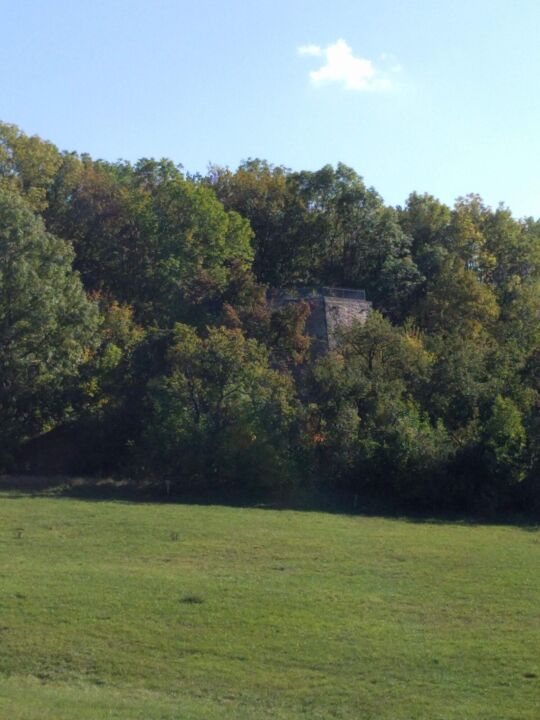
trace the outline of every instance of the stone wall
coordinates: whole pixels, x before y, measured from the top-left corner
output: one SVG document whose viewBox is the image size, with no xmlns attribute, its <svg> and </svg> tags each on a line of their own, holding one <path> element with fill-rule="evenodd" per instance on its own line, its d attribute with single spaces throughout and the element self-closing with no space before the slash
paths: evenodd
<svg viewBox="0 0 540 720">
<path fill-rule="evenodd" d="M 337 297 L 326 295 L 323 297 L 325 309 L 326 329 L 326 338 L 329 349 L 335 348 L 335 338 L 336 330 L 341 327 L 349 327 L 356 322 L 365 323 L 371 310 L 371 302 L 361 299 Z"/>
<path fill-rule="evenodd" d="M 310 313 L 306 322 L 306 332 L 312 339 L 312 350 L 315 355 L 319 354 L 335 347 L 336 330 L 340 327 L 349 327 L 355 322 L 365 323 L 371 310 L 372 304 L 362 297 L 354 297 L 355 294 L 362 295 L 361 291 L 336 290 L 332 291 L 332 287 L 311 291 L 303 290 L 298 296 L 291 292 L 285 291 L 273 295 L 271 299 L 272 306 L 277 309 L 293 302 L 307 302 L 310 308 Z M 349 293 L 352 297 L 343 297 Z"/>
</svg>

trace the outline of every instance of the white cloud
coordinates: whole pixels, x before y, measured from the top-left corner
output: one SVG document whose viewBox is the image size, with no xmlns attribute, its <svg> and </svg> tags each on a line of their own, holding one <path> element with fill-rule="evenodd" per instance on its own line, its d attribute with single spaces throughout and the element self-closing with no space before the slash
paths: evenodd
<svg viewBox="0 0 540 720">
<path fill-rule="evenodd" d="M 302 55 L 317 56 L 324 56 L 326 62 L 322 67 L 309 73 L 310 81 L 316 86 L 331 83 L 338 83 L 343 85 L 347 90 L 366 91 L 387 90 L 391 88 L 391 81 L 385 74 L 376 68 L 371 60 L 354 56 L 351 48 L 343 39 L 339 39 L 324 49 L 315 45 L 307 45 L 298 48 L 298 53 Z"/>
<path fill-rule="evenodd" d="M 298 53 L 301 55 L 315 56 L 319 56 L 323 55 L 323 51 L 321 47 L 313 44 L 298 47 Z"/>
</svg>

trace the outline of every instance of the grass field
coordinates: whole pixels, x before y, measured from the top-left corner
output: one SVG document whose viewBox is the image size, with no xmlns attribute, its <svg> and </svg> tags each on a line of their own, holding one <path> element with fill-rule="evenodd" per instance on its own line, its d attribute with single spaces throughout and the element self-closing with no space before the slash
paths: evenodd
<svg viewBox="0 0 540 720">
<path fill-rule="evenodd" d="M 3 492 L 0 496 L 0 719 L 7 720 L 172 720 L 339 718 L 366 720 L 538 720 L 540 716 L 540 536 L 533 528 L 434 523 L 345 515 L 226 507 L 80 500 Z"/>
</svg>

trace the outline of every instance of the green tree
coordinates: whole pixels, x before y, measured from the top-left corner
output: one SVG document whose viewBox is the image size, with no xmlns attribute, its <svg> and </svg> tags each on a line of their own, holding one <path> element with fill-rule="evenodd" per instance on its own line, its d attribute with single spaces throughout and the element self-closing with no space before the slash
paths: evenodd
<svg viewBox="0 0 540 720">
<path fill-rule="evenodd" d="M 206 181 L 212 188 L 227 210 L 234 210 L 249 220 L 254 236 L 254 271 L 259 281 L 277 287 L 306 282 L 309 278 L 307 273 L 309 249 L 309 237 L 305 231 L 308 220 L 305 204 L 290 182 L 290 171 L 280 166 L 275 167 L 263 160 L 254 159 L 243 162 L 235 172 L 215 166 L 211 168 Z"/>
<path fill-rule="evenodd" d="M 505 484 L 511 484 L 521 481 L 525 476 L 525 462 L 526 432 L 524 427 L 522 414 L 511 399 L 498 395 L 493 404 L 490 415 L 484 426 L 484 436 L 483 441 L 487 463 L 492 476 Z"/>
<path fill-rule="evenodd" d="M 56 174 L 62 162 L 62 155 L 53 144 L 42 140 L 36 136 L 28 136 L 13 125 L 0 122 L 0 186 L 9 187 L 24 196 L 32 209 L 38 212 L 45 210 L 48 205 L 48 195 Z"/>
<path fill-rule="evenodd" d="M 364 325 L 357 325 L 343 332 L 338 350 L 321 359 L 314 369 L 313 392 L 317 400 L 319 422 L 314 427 L 314 434 L 318 439 L 317 454 L 326 472 L 339 478 L 354 490 L 370 487 L 379 491 L 390 489 L 398 495 L 410 498 L 423 496 L 429 476 L 434 484 L 434 476 L 445 464 L 451 452 L 451 442 L 442 422 L 434 422 L 420 404 L 424 389 L 429 380 L 433 358 L 425 348 L 422 335 L 412 326 L 396 327 L 375 311 Z"/>
<path fill-rule="evenodd" d="M 293 173 L 281 167 L 273 167 L 262 160 L 249 160 L 235 172 L 214 168 L 207 180 L 227 208 L 236 210 L 249 220 L 254 233 L 255 262 L 254 268 L 259 280 L 276 287 L 298 284 L 333 285 L 365 288 L 371 298 L 396 315 L 403 314 L 400 309 L 423 279 L 410 254 L 411 239 L 400 227 L 397 213 L 384 205 L 379 195 L 372 189 L 366 187 L 361 177 L 352 169 L 341 163 L 334 168 L 328 165 L 315 172 L 306 171 Z"/>
<path fill-rule="evenodd" d="M 62 393 L 68 383 L 74 380 L 94 341 L 97 324 L 97 311 L 95 305 L 87 299 L 78 276 L 72 271 L 73 251 L 67 243 L 46 232 L 42 221 L 33 214 L 23 199 L 13 193 L 0 189 L 0 422 L 2 441 L 6 446 L 42 429 L 63 414 Z"/>
<path fill-rule="evenodd" d="M 76 265 L 88 290 L 101 292 L 133 307 L 138 321 L 171 328 L 175 321 L 192 319 L 198 311 L 219 308 L 223 294 L 238 273 L 249 268 L 252 260 L 251 233 L 247 221 L 234 212 L 226 212 L 211 189 L 184 177 L 180 170 L 168 161 L 142 160 L 134 167 L 127 163 L 85 163 L 75 173 L 66 171 L 66 183 L 73 184 L 69 192 L 55 187 L 55 203 L 48 220 L 58 233 L 73 240 L 76 253 Z"/>
<path fill-rule="evenodd" d="M 192 327 L 178 324 L 175 328 L 174 340 L 169 352 L 170 371 L 166 376 L 155 380 L 150 387 L 151 413 L 146 434 L 145 454 L 151 457 L 154 470 L 159 469 L 181 487 L 222 487 L 234 484 L 247 488 L 280 486 L 290 480 L 292 471 L 291 435 L 295 414 L 294 392 L 290 378 L 270 368 L 266 349 L 254 340 L 246 340 L 239 329 L 208 328 L 206 337 L 200 337 Z"/>
<path fill-rule="evenodd" d="M 306 256 L 307 268 L 318 282 L 322 284 L 364 288 L 377 304 L 396 316 L 400 314 L 400 307 L 423 279 L 410 255 L 411 239 L 400 227 L 396 211 L 386 206 L 374 188 L 367 188 L 362 179 L 352 168 L 340 163 L 334 168 L 328 165 L 318 171 L 294 173 L 290 177 L 290 185 L 302 200 L 306 209 L 305 238 L 310 251 Z"/>
<path fill-rule="evenodd" d="M 156 311 L 170 322 L 182 317 L 182 303 L 190 302 L 195 304 L 218 297 L 226 290 L 231 279 L 233 266 L 249 267 L 252 261 L 251 232 L 248 222 L 235 212 L 226 212 L 211 189 L 178 177 L 159 186 L 152 198 L 152 210 L 155 226 L 152 240 L 155 248 L 150 281 L 152 300 L 157 305 Z"/>
</svg>

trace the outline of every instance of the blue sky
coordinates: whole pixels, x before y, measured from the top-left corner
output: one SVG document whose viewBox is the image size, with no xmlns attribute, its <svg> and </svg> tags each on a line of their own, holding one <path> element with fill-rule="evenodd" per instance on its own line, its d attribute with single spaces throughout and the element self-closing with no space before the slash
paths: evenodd
<svg viewBox="0 0 540 720">
<path fill-rule="evenodd" d="M 205 170 L 210 162 L 235 167 L 246 157 L 262 157 L 294 169 L 313 169 L 342 160 L 353 167 L 392 204 L 402 204 L 411 191 L 429 192 L 450 203 L 459 195 L 478 191 L 491 206 L 503 200 L 518 215 L 540 216 L 540 2 L 536 0 L 332 0 L 192 0 L 0 0 L 2 39 L 0 47 L 0 118 L 55 142 L 59 147 L 111 160 L 168 156 L 192 172 Z"/>
</svg>

